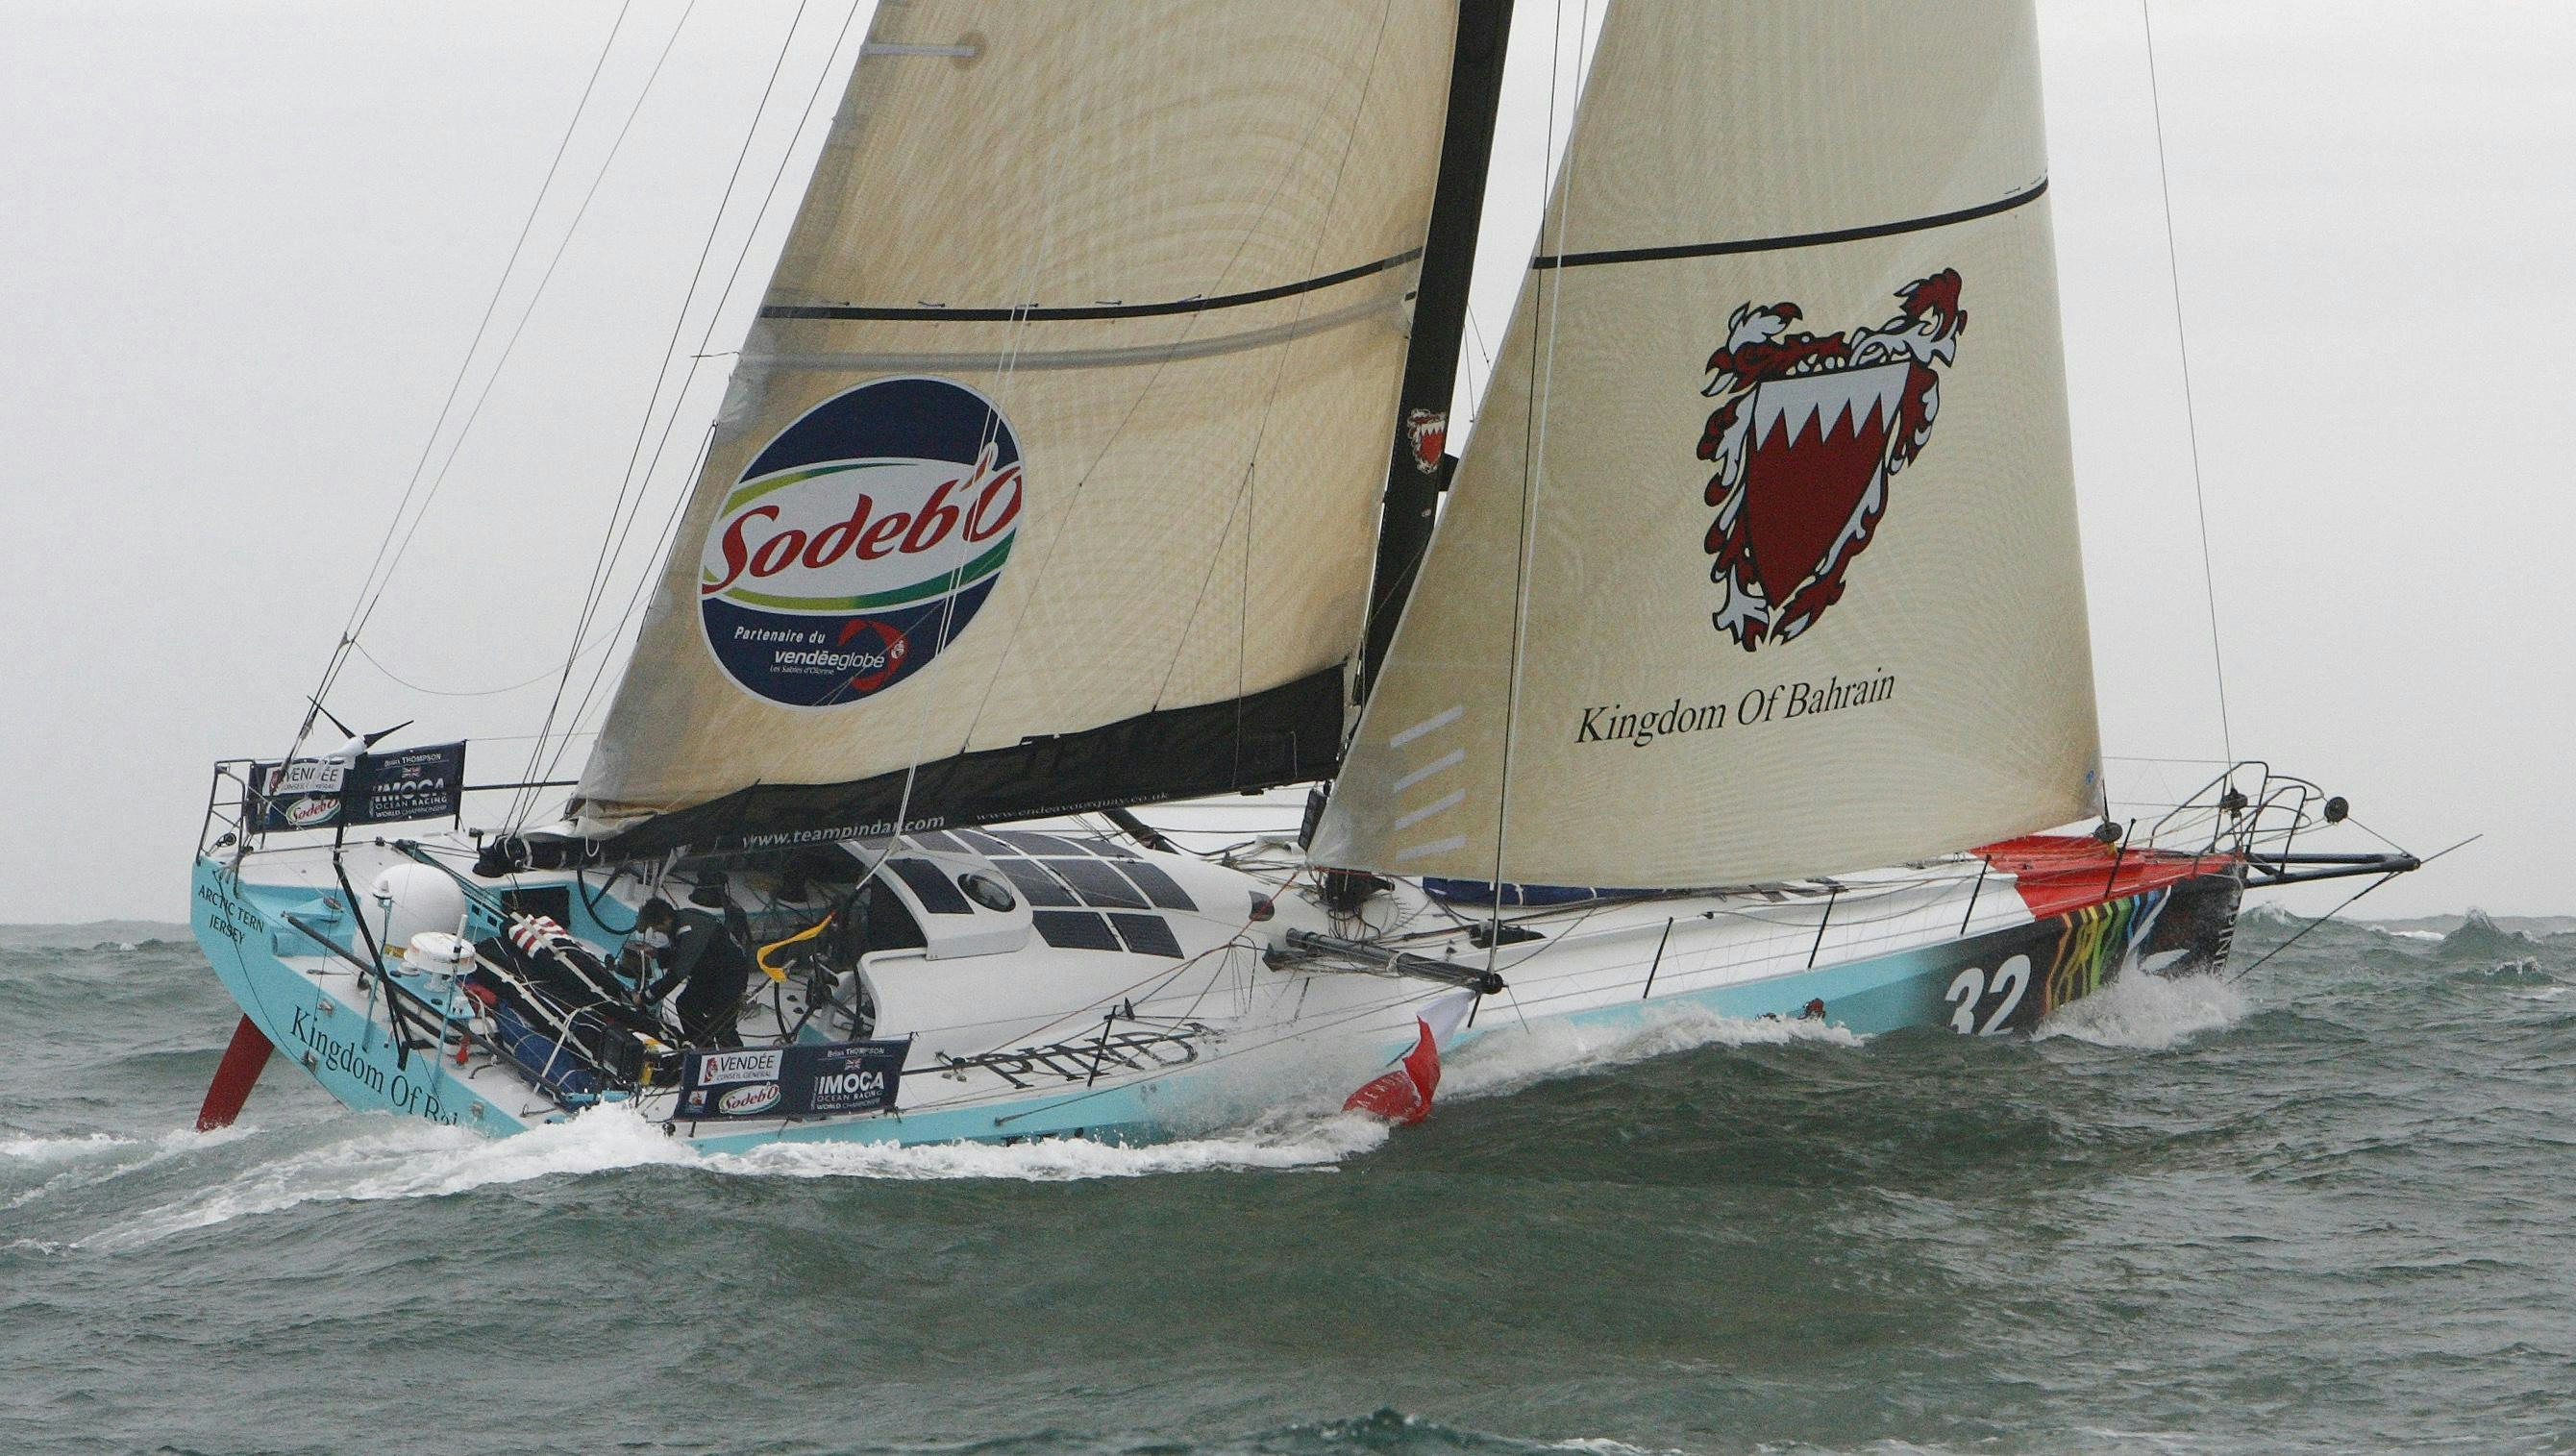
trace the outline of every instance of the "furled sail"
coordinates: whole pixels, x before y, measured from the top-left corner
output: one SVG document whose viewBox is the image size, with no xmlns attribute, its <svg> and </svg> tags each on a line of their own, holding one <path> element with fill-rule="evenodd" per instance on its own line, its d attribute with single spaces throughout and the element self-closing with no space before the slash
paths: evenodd
<svg viewBox="0 0 2576 1456">
<path fill-rule="evenodd" d="M 731 396 L 577 797 L 584 830 L 627 850 L 776 844 L 923 824 L 1041 814 L 1319 777 L 1336 763 L 1405 346 L 1406 302 L 1430 211 L 1456 14 L 1451 0 L 1131 0 L 1111 7 L 1070 0 L 883 0 L 733 383 Z"/>
<path fill-rule="evenodd" d="M 2098 804 L 2097 734 L 2067 434 L 2033 19 L 2030 0 L 1819 0 L 1797 5 L 1612 0 L 1528 278 L 1432 546 L 1311 850 L 1318 863 L 1390 872 L 1648 888 L 1740 884 L 1909 861 L 2088 815 Z"/>
</svg>

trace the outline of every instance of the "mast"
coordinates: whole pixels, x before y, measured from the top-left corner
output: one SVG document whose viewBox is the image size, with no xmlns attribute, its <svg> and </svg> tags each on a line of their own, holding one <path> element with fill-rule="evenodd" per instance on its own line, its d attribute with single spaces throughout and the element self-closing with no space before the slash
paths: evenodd
<svg viewBox="0 0 2576 1456">
<path fill-rule="evenodd" d="M 1359 678 L 1364 696 L 1385 657 L 1431 535 L 1438 496 L 1446 488 L 1447 466 L 1442 450 L 1464 328 L 1508 39 L 1513 0 L 1460 0 L 1441 157 L 1419 274 L 1411 333 L 1384 496 Z"/>
</svg>

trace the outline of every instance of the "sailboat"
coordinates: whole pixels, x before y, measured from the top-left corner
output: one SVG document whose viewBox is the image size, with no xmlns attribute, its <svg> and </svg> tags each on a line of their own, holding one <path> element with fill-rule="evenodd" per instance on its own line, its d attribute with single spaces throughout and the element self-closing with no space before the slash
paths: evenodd
<svg viewBox="0 0 2576 1456">
<path fill-rule="evenodd" d="M 276 1049 L 347 1105 L 505 1134 L 614 1104 L 713 1150 L 795 1140 L 1151 1139 L 1310 1103 L 1411 1120 L 1429 1109 L 1443 1050 L 1553 1022 L 1612 1027 L 1680 1013 L 2009 1035 L 2115 980 L 2219 967 L 2247 887 L 2406 870 L 2404 854 L 2317 852 L 2343 802 L 2259 764 L 2231 765 L 2155 824 L 2112 824 L 2096 733 L 2030 0 L 1830 0 L 1804 5 L 1612 0 L 1464 456 L 1445 449 L 1509 28 L 1509 0 L 1137 0 L 1120 5 L 887 0 L 872 18 L 578 785 L 540 812 L 539 784 L 468 784 L 468 743 L 304 750 L 331 713 L 317 697 L 293 752 L 219 764 L 193 877 L 196 933 L 244 1014 L 200 1121 L 230 1122 Z M 1212 847 L 1134 810 L 1210 799 L 1283 806 L 1276 828 Z"/>
</svg>

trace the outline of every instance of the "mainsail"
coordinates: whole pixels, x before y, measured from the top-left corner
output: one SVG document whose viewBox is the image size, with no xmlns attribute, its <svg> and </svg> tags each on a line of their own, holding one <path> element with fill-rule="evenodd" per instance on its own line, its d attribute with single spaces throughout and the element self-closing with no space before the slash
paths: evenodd
<svg viewBox="0 0 2576 1456">
<path fill-rule="evenodd" d="M 1652 888 L 1742 884 L 1915 860 L 2088 815 L 2098 806 L 2097 736 L 2068 443 L 2030 0 L 1853 0 L 1793 5 L 1613 0 L 1522 293 L 1450 499 L 1310 853 L 1316 863 L 1399 873 Z"/>
<path fill-rule="evenodd" d="M 576 800 L 584 830 L 624 848 L 776 844 L 918 824 L 1014 817 L 1314 778 L 1335 766 L 1406 337 L 1407 301 L 1431 206 L 1456 8 L 1443 0 L 1130 0 L 1114 6 L 884 0 L 848 86 Z"/>
</svg>

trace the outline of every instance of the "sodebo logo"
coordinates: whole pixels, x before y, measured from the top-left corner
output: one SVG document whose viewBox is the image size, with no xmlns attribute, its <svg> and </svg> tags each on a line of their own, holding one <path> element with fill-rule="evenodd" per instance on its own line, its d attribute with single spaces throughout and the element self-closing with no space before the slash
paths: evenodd
<svg viewBox="0 0 2576 1456">
<path fill-rule="evenodd" d="M 754 457 L 711 524 L 701 556 L 701 622 L 716 660 L 736 683 L 769 701 L 820 708 L 851 702 L 893 686 L 924 666 L 970 621 L 990 594 L 1015 541 L 1023 499 L 1019 446 L 997 407 L 974 390 L 941 378 L 905 377 L 871 381 L 826 400 L 783 430 Z"/>
<path fill-rule="evenodd" d="M 775 1082 L 756 1084 L 734 1088 L 717 1097 L 717 1106 L 720 1113 L 727 1115 L 745 1115 L 764 1111 L 779 1104 L 782 1099 L 782 1087 Z"/>
</svg>

